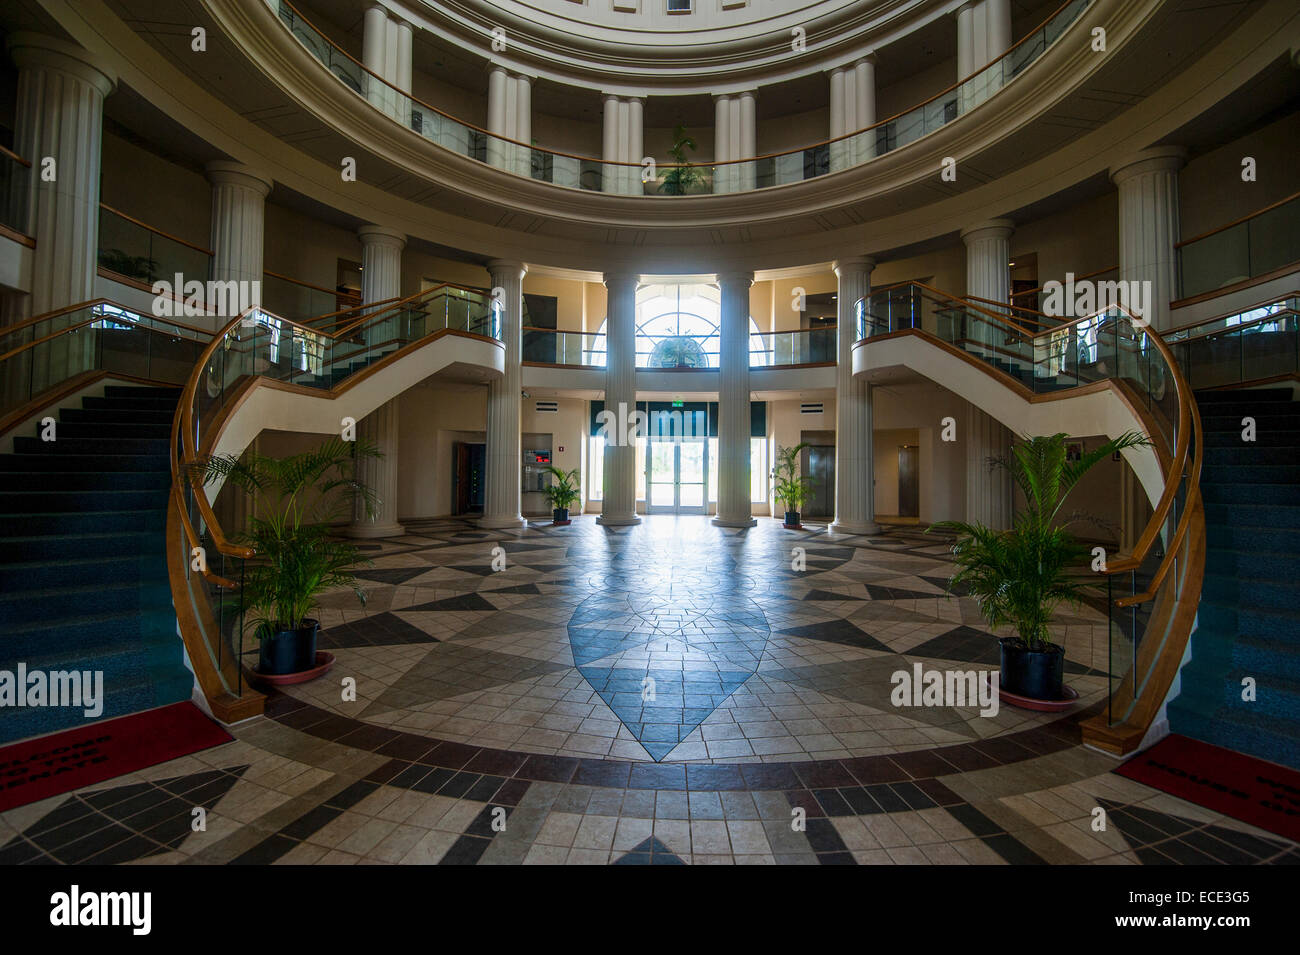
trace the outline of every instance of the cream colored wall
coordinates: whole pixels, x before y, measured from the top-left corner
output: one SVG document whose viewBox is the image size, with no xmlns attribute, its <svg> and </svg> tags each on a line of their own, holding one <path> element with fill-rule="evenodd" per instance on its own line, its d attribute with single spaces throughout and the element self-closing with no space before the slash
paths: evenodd
<svg viewBox="0 0 1300 955">
<path fill-rule="evenodd" d="M 555 297 L 557 301 L 557 325 L 558 329 L 583 330 L 583 308 L 586 282 L 557 278 L 550 276 L 529 274 L 524 277 L 523 288 L 525 293 Z"/>
<path fill-rule="evenodd" d="M 880 262 L 871 273 L 870 279 L 872 288 L 880 288 L 900 282 L 911 280 L 919 281 L 945 292 L 956 295 L 964 294 L 966 281 L 965 247 L 959 242 L 955 245 L 909 257 Z"/>
<path fill-rule="evenodd" d="M 1296 191 L 1296 145 L 1300 140 L 1300 112 L 1293 113 L 1190 161 L 1179 177 L 1181 234 L 1183 238 L 1189 238 L 1237 219 Z M 1241 177 L 1243 157 L 1255 158 L 1257 182 L 1244 182 Z"/>
<path fill-rule="evenodd" d="M 885 516 L 895 516 L 899 514 L 898 475 L 898 449 L 904 445 L 919 445 L 919 431 L 915 429 L 875 429 L 873 436 L 875 497 L 875 514 Z"/>
<path fill-rule="evenodd" d="M 399 417 L 399 519 L 448 515 L 452 507 L 451 489 L 454 443 L 458 440 L 479 441 L 486 428 L 486 388 L 481 386 L 439 386 L 425 384 L 410 389 L 400 396 Z"/>
<path fill-rule="evenodd" d="M 106 131 L 103 136 L 101 201 L 124 213 L 203 248 L 210 248 L 211 186 L 201 173 L 176 164 Z"/>
<path fill-rule="evenodd" d="M 964 428 L 969 406 L 966 401 L 930 381 L 898 385 L 883 385 L 874 387 L 873 422 L 876 435 L 875 448 L 876 511 L 880 514 L 897 513 L 897 443 L 916 443 L 919 447 L 919 518 L 922 524 L 965 517 L 965 456 L 966 452 Z M 944 417 L 954 417 L 958 423 L 955 442 L 942 441 Z M 880 434 L 895 435 L 907 433 L 910 440 L 892 442 L 882 449 Z M 892 503 L 892 510 L 883 510 L 885 503 Z"/>
<path fill-rule="evenodd" d="M 1118 215 L 1117 192 L 1109 191 L 1102 195 L 1075 205 L 1065 210 L 1019 226 L 1010 239 L 1012 262 L 1032 252 L 1037 254 L 1037 276 L 1039 286 L 1048 281 L 1064 281 L 1066 272 L 1072 272 L 1077 276 L 1116 266 L 1119 261 L 1117 219 Z"/>
<path fill-rule="evenodd" d="M 338 275 L 338 260 L 361 261 L 361 243 L 354 231 L 329 224 L 268 201 L 265 207 L 264 269 L 328 289 L 336 288 Z"/>
</svg>

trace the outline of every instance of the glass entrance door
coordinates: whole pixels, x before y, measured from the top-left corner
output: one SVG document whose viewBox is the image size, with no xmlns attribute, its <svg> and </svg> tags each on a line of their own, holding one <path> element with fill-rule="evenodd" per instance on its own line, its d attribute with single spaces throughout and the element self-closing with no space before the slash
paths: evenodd
<svg viewBox="0 0 1300 955">
<path fill-rule="evenodd" d="M 703 438 L 687 438 L 676 440 L 651 438 L 647 458 L 647 513 L 707 513 L 708 441 Z"/>
</svg>

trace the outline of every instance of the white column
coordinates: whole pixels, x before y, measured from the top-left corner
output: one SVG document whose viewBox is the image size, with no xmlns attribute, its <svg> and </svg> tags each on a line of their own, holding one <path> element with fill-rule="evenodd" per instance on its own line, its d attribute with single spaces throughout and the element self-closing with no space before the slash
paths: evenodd
<svg viewBox="0 0 1300 955">
<path fill-rule="evenodd" d="M 750 160 L 735 166 L 735 191 L 754 190 L 756 182 L 756 171 L 755 164 L 752 160 L 757 154 L 756 111 L 756 91 L 745 91 L 738 94 L 733 100 L 732 109 L 737 112 L 738 139 L 735 145 L 735 154 L 733 158 Z"/>
<path fill-rule="evenodd" d="M 364 13 L 362 63 L 371 74 L 364 78 L 366 98 L 380 110 L 409 127 L 410 100 L 401 93 L 411 93 L 413 31 L 410 24 L 394 16 L 382 5 L 374 4 Z"/>
<path fill-rule="evenodd" d="M 830 145 L 830 171 L 839 171 L 867 160 L 875 155 L 875 131 L 850 135 L 873 125 L 876 121 L 875 86 L 875 55 L 870 54 L 850 64 L 829 71 L 830 88 L 828 136 L 833 139 L 840 136 L 849 136 Z"/>
<path fill-rule="evenodd" d="M 964 82 L 959 90 L 959 110 L 963 112 L 977 105 L 998 89 L 1003 83 L 1004 70 L 1000 65 L 984 70 L 986 66 L 1001 57 L 1011 46 L 1011 21 L 1010 0 L 971 0 L 957 10 L 957 81 L 965 81 L 974 74 L 980 73 L 968 82 Z"/>
<path fill-rule="evenodd" d="M 33 253 L 29 314 L 36 315 L 93 298 L 97 266 L 103 100 L 116 85 L 111 71 L 94 64 L 90 54 L 69 42 L 38 34 L 17 31 L 9 39 L 9 50 L 19 70 L 16 100 L 15 150 L 33 163 L 28 196 L 28 224 L 36 243 Z M 46 158 L 54 160 L 54 181 L 46 181 L 42 174 Z M 53 365 L 50 371 L 64 377 Z M 73 374 L 81 368 L 64 368 Z"/>
<path fill-rule="evenodd" d="M 643 99 L 634 97 L 622 97 L 615 94 L 604 94 L 603 142 L 602 159 L 605 163 L 602 178 L 602 192 L 639 195 L 643 192 L 640 164 L 643 158 Z M 613 163 L 629 163 L 634 165 L 613 165 Z"/>
<path fill-rule="evenodd" d="M 1167 146 L 1147 149 L 1110 170 L 1110 175 L 1118 190 L 1120 281 L 1143 283 L 1143 299 L 1150 313 L 1145 317 L 1153 329 L 1164 331 L 1170 322 L 1169 302 L 1178 296 L 1177 260 L 1175 246 L 1180 237 L 1178 183 L 1178 172 L 1186 161 L 1186 151 L 1180 147 Z"/>
<path fill-rule="evenodd" d="M 215 281 L 247 283 L 247 302 L 261 304 L 261 283 L 263 278 L 264 220 L 265 198 L 273 185 L 271 179 L 246 166 L 236 162 L 214 161 L 206 165 L 207 176 L 212 185 L 211 246 L 214 252 L 211 277 Z M 236 315 L 217 315 L 214 319 L 218 328 Z"/>
<path fill-rule="evenodd" d="M 607 290 L 606 365 L 605 409 L 614 414 L 614 424 L 608 431 L 604 455 L 602 512 L 596 521 L 602 525 L 621 526 L 640 523 L 635 504 L 636 479 L 635 470 L 636 454 L 635 437 L 628 441 L 631 421 L 636 407 L 635 354 L 635 303 L 638 277 L 635 273 L 605 273 L 604 279 Z"/>
<path fill-rule="evenodd" d="M 871 386 L 852 375 L 852 348 L 856 338 L 855 303 L 870 293 L 869 275 L 876 262 L 871 257 L 860 256 L 836 261 L 833 267 L 838 279 L 837 295 L 836 444 L 835 477 L 835 518 L 829 529 L 830 533 L 853 534 L 878 534 L 881 528 L 874 520 L 874 466 Z"/>
<path fill-rule="evenodd" d="M 1011 526 L 1013 485 L 1008 471 L 1003 467 L 991 467 L 990 458 L 1004 458 L 1009 454 L 1011 445 L 1011 431 L 974 405 L 970 405 L 965 434 L 966 460 L 966 517 L 968 521 L 981 523 L 995 530 L 1005 530 Z"/>
<path fill-rule="evenodd" d="M 399 448 L 398 412 L 401 396 L 391 399 L 362 420 L 358 428 L 358 440 L 375 445 L 383 457 L 376 459 L 358 459 L 356 472 L 359 480 L 374 490 L 378 500 L 372 515 L 368 516 L 362 503 L 358 502 L 352 523 L 347 530 L 349 536 L 367 538 L 400 536 L 405 531 L 397 519 Z M 401 253 L 405 244 L 405 235 L 379 226 L 367 225 L 357 229 L 362 245 L 362 304 L 370 304 L 399 296 L 401 284 Z M 398 346 L 384 343 L 396 332 L 392 326 L 378 331 L 370 329 L 370 343 L 387 350 Z"/>
<path fill-rule="evenodd" d="M 1014 223 L 1008 219 L 994 219 L 963 229 L 960 234 L 966 248 L 967 271 L 966 294 L 1003 302 L 1010 302 L 1010 277 L 1009 273 L 1010 251 L 1009 239 L 1014 230 Z M 965 333 L 966 340 L 976 343 L 972 350 L 983 355 L 998 345 L 1000 340 L 1005 338 L 990 320 L 986 322 L 971 318 Z M 984 303 L 977 303 L 983 308 L 995 311 L 1006 311 Z M 1014 361 L 1011 355 L 1001 355 L 1005 360 Z"/>
<path fill-rule="evenodd" d="M 522 279 L 527 270 L 522 262 L 494 259 L 488 265 L 493 289 L 500 288 L 502 335 L 505 346 L 505 370 L 503 376 L 489 381 L 484 515 L 478 526 L 489 528 L 523 528 L 527 524 L 521 514 L 521 487 L 522 475 L 520 417 L 521 392 L 522 304 Z"/>
<path fill-rule="evenodd" d="M 488 163 L 526 177 L 531 174 L 531 77 L 513 73 L 498 65 L 490 70 L 488 93 L 488 130 L 490 134 L 487 145 Z"/>
<path fill-rule="evenodd" d="M 733 157 L 731 118 L 731 97 L 727 94 L 714 94 L 715 114 L 715 128 L 714 157 L 715 163 L 724 163 Z M 733 167 L 729 165 L 715 165 L 713 176 L 713 194 L 724 194 L 732 191 L 732 183 Z"/>
<path fill-rule="evenodd" d="M 718 277 L 721 294 L 720 358 L 719 373 L 719 481 L 717 514 L 712 523 L 729 527 L 749 527 L 756 523 L 751 513 L 749 346 L 749 294 L 753 279 L 753 272 L 720 273 Z"/>
</svg>

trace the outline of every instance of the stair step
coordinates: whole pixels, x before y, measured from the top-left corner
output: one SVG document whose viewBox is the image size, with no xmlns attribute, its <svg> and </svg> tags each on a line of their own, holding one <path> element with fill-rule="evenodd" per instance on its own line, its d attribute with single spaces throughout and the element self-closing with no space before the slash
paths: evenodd
<svg viewBox="0 0 1300 955">
<path fill-rule="evenodd" d="M 1300 769 L 1300 724 L 1259 714 L 1226 708 L 1207 714 L 1197 709 L 1194 701 L 1181 702 L 1178 697 L 1167 704 L 1171 730 L 1177 733 L 1293 768 Z"/>
<path fill-rule="evenodd" d="M 84 422 L 60 420 L 56 430 L 57 440 L 80 439 L 154 438 L 169 440 L 171 427 L 170 422 L 151 423 L 147 422 Z"/>
<path fill-rule="evenodd" d="M 1209 485 L 1222 484 L 1234 485 L 1257 484 L 1300 485 L 1300 464 L 1218 465 L 1205 464 L 1202 469 L 1202 489 Z"/>
<path fill-rule="evenodd" d="M 1283 609 L 1239 606 L 1232 602 L 1203 596 L 1199 610 L 1199 621 L 1212 631 L 1231 633 L 1254 637 L 1288 641 L 1294 640 L 1300 632 L 1300 613 Z"/>
<path fill-rule="evenodd" d="M 1205 520 L 1208 525 L 1226 525 L 1252 527 L 1265 527 L 1279 529 L 1293 529 L 1300 528 L 1300 506 L 1291 506 L 1279 504 L 1231 503 L 1211 503 L 1207 501 L 1205 505 Z"/>
<path fill-rule="evenodd" d="M 108 409 L 120 412 L 125 409 L 137 409 L 151 411 L 165 411 L 174 413 L 177 400 L 168 398 L 138 397 L 131 398 L 121 397 L 100 397 L 88 396 L 82 398 L 82 406 L 86 409 Z"/>
<path fill-rule="evenodd" d="M 91 646 L 112 645 L 123 651 L 152 652 L 152 648 L 173 648 L 179 655 L 181 644 L 177 631 L 175 615 L 169 607 L 165 610 L 135 610 L 39 619 L 0 628 L 0 659 L 13 661 L 24 660 L 31 667 L 45 667 L 47 661 L 61 654 L 72 653 L 88 659 Z"/>
<path fill-rule="evenodd" d="M 1204 436 L 1206 448 L 1246 447 L 1285 448 L 1294 450 L 1292 460 L 1300 455 L 1300 430 L 1279 428 L 1273 429 L 1262 427 L 1257 424 L 1255 440 L 1251 442 L 1242 440 L 1240 427 L 1234 431 L 1216 432 L 1206 432 Z"/>
<path fill-rule="evenodd" d="M 0 454 L 0 493 L 14 494 L 32 491 L 94 491 L 108 488 L 125 491 L 168 490 L 171 484 L 170 470 L 142 471 L 132 472 L 128 470 L 100 473 L 89 471 L 79 471 L 3 470 L 5 457 Z M 41 463 L 50 463 L 48 459 L 43 459 Z"/>
<path fill-rule="evenodd" d="M 1242 403 L 1265 402 L 1289 402 L 1294 400 L 1291 388 L 1268 388 L 1266 389 L 1234 389 L 1218 391 L 1199 391 L 1194 394 L 1199 406 L 1214 405 L 1233 405 Z"/>
<path fill-rule="evenodd" d="M 174 410 L 123 409 L 119 408 L 68 408 L 60 411 L 60 428 L 65 423 L 85 423 L 94 422 L 131 424 L 135 423 L 165 425 L 170 428 L 174 415 Z"/>
<path fill-rule="evenodd" d="M 93 477 L 100 477 L 99 472 L 152 472 L 165 474 L 170 481 L 170 460 L 167 454 L 147 455 L 121 453 L 83 454 L 63 453 L 59 454 L 14 454 L 0 455 L 0 471 L 76 472 L 89 474 Z"/>
<path fill-rule="evenodd" d="M 120 510 L 116 511 L 88 511 L 80 513 L 52 513 L 0 514 L 0 539 L 20 537 L 54 536 L 67 538 L 75 543 L 82 533 L 92 528 L 97 532 L 124 532 L 150 530 L 161 532 L 164 528 L 166 515 L 163 511 Z M 158 544 L 162 546 L 160 533 Z"/>
<path fill-rule="evenodd" d="M 1300 456 L 1300 449 L 1254 445 L 1254 446 L 1239 442 L 1231 446 L 1211 446 L 1207 444 L 1204 450 L 1204 464 L 1211 466 L 1246 465 L 1252 466 L 1275 465 L 1292 465 Z"/>
<path fill-rule="evenodd" d="M 10 627 L 19 627 L 43 621 L 89 616 L 110 612 L 136 613 L 157 612 L 170 612 L 172 605 L 170 586 L 165 576 L 144 584 L 137 578 L 115 579 L 99 579 L 92 582 L 52 587 L 13 590 L 0 594 L 0 634 Z"/>
<path fill-rule="evenodd" d="M 68 514 L 101 511 L 135 511 L 148 510 L 161 511 L 165 509 L 170 489 L 140 490 L 105 490 L 66 490 L 32 491 L 20 494 L 0 492 L 0 515 L 29 514 L 36 512 Z"/>
<path fill-rule="evenodd" d="M 1245 577 L 1279 577 L 1292 582 L 1300 578 L 1300 554 L 1258 550 L 1252 548 L 1232 549 L 1224 547 L 1211 547 L 1207 549 L 1206 573 Z"/>
<path fill-rule="evenodd" d="M 1288 425 L 1294 426 L 1297 416 L 1297 409 L 1291 404 L 1279 404 L 1275 403 L 1255 408 L 1243 408 L 1241 413 L 1220 414 L 1202 412 L 1201 417 L 1203 432 L 1227 432 L 1239 434 L 1244 429 L 1243 418 L 1254 418 L 1257 431 L 1272 430 L 1286 430 Z M 1222 409 L 1212 409 L 1217 412 Z"/>
<path fill-rule="evenodd" d="M 51 560 L 22 561 L 0 565 L 0 588 L 3 592 L 77 586 L 94 580 L 133 581 L 165 579 L 167 574 L 166 559 L 160 548 L 158 553 L 146 555 L 126 555 L 112 554 L 104 556 Z"/>
<path fill-rule="evenodd" d="M 182 665 L 168 670 L 146 671 L 144 676 L 129 677 L 125 675 L 111 679 L 105 674 L 103 714 L 94 720 L 86 719 L 83 709 L 67 707 L 47 707 L 7 709 L 5 721 L 0 721 L 0 743 L 10 743 L 67 729 L 81 728 L 99 721 L 120 717 L 190 699 L 193 691 L 193 675 Z"/>
<path fill-rule="evenodd" d="M 156 531 L 135 531 L 119 533 L 90 533 L 72 537 L 41 535 L 0 539 L 0 564 L 62 559 L 74 559 L 125 556 L 158 555 L 163 553 L 164 544 L 163 535 Z"/>
<path fill-rule="evenodd" d="M 1238 668 L 1225 669 L 1212 662 L 1200 663 L 1194 658 L 1183 670 L 1180 696 L 1188 707 L 1194 706 L 1201 712 L 1215 712 L 1221 707 L 1248 713 L 1258 713 L 1273 718 L 1292 721 L 1300 725 L 1300 683 L 1271 673 Z M 1246 688 L 1244 681 L 1248 678 L 1254 680 L 1254 700 L 1247 701 L 1242 698 Z"/>
<path fill-rule="evenodd" d="M 1203 665 L 1216 667 L 1222 672 L 1237 669 L 1250 673 L 1270 673 L 1286 680 L 1300 680 L 1300 643 L 1279 639 L 1243 636 L 1207 625 L 1199 625 L 1192 638 L 1193 660 L 1200 660 Z"/>
<path fill-rule="evenodd" d="M 174 404 L 179 400 L 183 389 L 178 386 L 113 385 L 106 385 L 104 391 L 104 396 L 111 398 L 156 398 L 172 400 Z"/>
<path fill-rule="evenodd" d="M 35 437 L 15 437 L 14 442 L 14 453 L 18 455 L 28 454 L 121 455 L 168 456 L 170 441 L 166 438 L 64 438 L 47 442 Z"/>
<path fill-rule="evenodd" d="M 1294 578 L 1289 580 L 1248 577 L 1243 578 L 1216 573 L 1207 573 L 1204 580 L 1202 594 L 1204 600 L 1226 603 L 1241 607 L 1254 607 L 1263 609 L 1300 611 L 1300 588 L 1296 587 Z"/>
<path fill-rule="evenodd" d="M 1203 480 L 1201 486 L 1203 500 L 1207 503 L 1230 505 L 1240 504 L 1300 507 L 1300 488 L 1293 484 L 1275 483 L 1208 483 Z"/>
</svg>

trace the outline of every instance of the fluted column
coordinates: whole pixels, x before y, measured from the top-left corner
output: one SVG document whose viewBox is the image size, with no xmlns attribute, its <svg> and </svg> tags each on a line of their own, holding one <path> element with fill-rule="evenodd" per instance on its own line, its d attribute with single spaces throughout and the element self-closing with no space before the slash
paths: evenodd
<svg viewBox="0 0 1300 955">
<path fill-rule="evenodd" d="M 375 107 L 405 125 L 410 125 L 410 99 L 402 93 L 410 94 L 412 86 L 412 55 L 413 31 L 410 24 L 394 16 L 382 5 L 374 4 L 364 13 L 362 61 L 369 74 L 363 78 L 366 97 Z"/>
<path fill-rule="evenodd" d="M 503 376 L 491 380 L 488 385 L 485 496 L 484 515 L 478 523 L 485 528 L 521 528 L 527 525 L 521 514 L 521 487 L 522 475 L 520 417 L 521 395 L 522 317 L 522 280 L 528 268 L 521 262 L 494 259 L 488 265 L 493 289 L 502 289 L 500 300 L 502 336 L 505 346 L 505 368 Z"/>
<path fill-rule="evenodd" d="M 720 273 L 718 277 L 721 293 L 720 360 L 719 365 L 719 480 L 717 513 L 713 523 L 734 528 L 752 526 L 756 523 L 751 514 L 750 401 L 749 370 L 749 293 L 753 280 L 753 272 Z"/>
<path fill-rule="evenodd" d="M 1178 296 L 1178 277 L 1175 245 L 1180 237 L 1178 187 L 1178 172 L 1186 161 L 1186 152 L 1180 146 L 1149 148 L 1110 170 L 1111 178 L 1118 188 L 1120 281 L 1146 283 L 1142 296 L 1148 312 L 1145 319 L 1154 329 L 1162 331 L 1170 326 L 1169 302 Z"/>
<path fill-rule="evenodd" d="M 756 131 L 756 91 L 744 91 L 739 93 L 715 95 L 715 139 L 714 158 L 717 163 L 728 164 L 715 166 L 713 193 L 724 193 L 751 190 L 755 187 L 755 167 L 753 162 L 734 162 L 743 159 L 751 159 L 757 154 Z"/>
<path fill-rule="evenodd" d="M 855 303 L 869 294 L 870 284 L 869 275 L 875 263 L 871 257 L 860 256 L 836 261 L 833 267 L 838 280 L 837 295 L 836 442 L 835 480 L 835 518 L 829 529 L 832 533 L 853 534 L 878 534 L 881 528 L 874 520 L 874 461 L 871 386 L 852 375 L 852 348 L 856 339 Z"/>
<path fill-rule="evenodd" d="M 1010 430 L 974 405 L 970 405 L 965 434 L 966 460 L 966 521 L 982 523 L 995 530 L 1005 530 L 1011 525 L 1013 487 L 1010 473 L 1004 467 L 991 467 L 989 459 L 1004 458 L 1009 454 L 1012 440 Z"/>
<path fill-rule="evenodd" d="M 360 459 L 357 463 L 357 478 L 374 490 L 378 500 L 372 515 L 367 515 L 363 504 L 359 501 L 348 531 L 349 536 L 368 538 L 399 536 L 405 531 L 397 519 L 399 452 L 398 417 L 400 398 L 394 397 L 363 419 L 358 425 L 358 440 L 374 444 L 383 457 L 376 459 Z M 357 229 L 362 245 L 362 304 L 370 304 L 399 296 L 401 284 L 401 253 L 405 243 L 405 235 L 379 226 L 367 225 Z M 382 327 L 369 329 L 369 344 L 391 348 L 390 341 L 398 330 L 386 321 Z"/>
<path fill-rule="evenodd" d="M 957 80 L 962 82 L 958 95 L 959 109 L 963 112 L 977 105 L 1003 85 L 1005 70 L 997 67 L 983 70 L 988 64 L 1002 56 L 1011 45 L 1011 21 L 1010 0 L 972 0 L 957 9 Z"/>
<path fill-rule="evenodd" d="M 963 229 L 960 234 L 966 248 L 967 273 L 966 294 L 1002 303 L 1010 302 L 1010 238 L 1014 230 L 1014 223 L 1008 219 L 994 219 Z M 979 353 L 986 353 L 997 349 L 1000 339 L 1006 339 L 991 322 L 970 319 L 964 336 L 974 344 L 971 349 Z M 977 303 L 983 308 L 996 312 L 1007 311 L 987 303 Z M 1013 356 L 1003 355 L 1009 360 L 1014 361 Z"/>
<path fill-rule="evenodd" d="M 212 277 L 213 281 L 245 283 L 238 299 L 255 305 L 261 303 L 261 284 L 263 277 L 264 225 L 264 201 L 271 188 L 271 180 L 239 162 L 213 161 L 206 165 L 207 176 L 212 185 L 211 246 L 214 252 L 212 263 Z M 236 315 L 232 314 L 219 314 L 214 318 L 218 327 Z"/>
<path fill-rule="evenodd" d="M 602 512 L 596 521 L 603 525 L 619 526 L 641 523 L 636 511 L 636 448 L 630 425 L 636 406 L 635 355 L 635 304 L 638 275 L 631 273 L 606 273 L 604 277 L 607 293 L 605 409 L 614 414 L 614 425 L 607 429 L 604 462 Z"/>
<path fill-rule="evenodd" d="M 602 159 L 607 164 L 603 166 L 602 186 L 603 192 L 636 195 L 643 194 L 640 165 L 643 158 L 643 99 L 605 93 L 604 103 Z M 611 165 L 614 163 L 629 163 L 633 165 Z"/>
<path fill-rule="evenodd" d="M 829 135 L 832 139 L 842 136 L 849 137 L 830 144 L 829 159 L 831 172 L 845 169 L 871 158 L 876 154 L 875 131 L 849 136 L 876 123 L 875 54 L 870 54 L 852 63 L 829 71 L 830 90 Z"/>
<path fill-rule="evenodd" d="M 531 77 L 513 73 L 500 66 L 493 66 L 489 76 L 488 99 L 488 131 L 494 135 L 488 138 L 487 153 L 489 163 L 522 176 L 531 176 L 531 131 Z"/>
<path fill-rule="evenodd" d="M 97 265 L 103 100 L 114 88 L 115 78 L 107 67 L 96 65 L 89 53 L 69 42 L 39 34 L 16 31 L 8 40 L 9 50 L 19 70 L 16 101 L 15 150 L 31 162 L 27 223 L 35 241 L 28 313 L 33 315 L 93 299 Z M 50 349 L 49 385 L 79 370 L 85 355 Z M 45 180 L 46 159 L 53 159 L 53 181 Z"/>
</svg>

